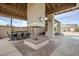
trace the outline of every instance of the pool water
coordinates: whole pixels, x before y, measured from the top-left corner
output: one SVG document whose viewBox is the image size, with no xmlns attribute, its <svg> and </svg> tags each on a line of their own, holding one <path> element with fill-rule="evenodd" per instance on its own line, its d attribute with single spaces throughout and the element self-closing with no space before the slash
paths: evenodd
<svg viewBox="0 0 79 59">
<path fill-rule="evenodd" d="M 79 39 L 79 36 L 71 35 L 69 36 L 65 36 L 68 38 Z"/>
</svg>

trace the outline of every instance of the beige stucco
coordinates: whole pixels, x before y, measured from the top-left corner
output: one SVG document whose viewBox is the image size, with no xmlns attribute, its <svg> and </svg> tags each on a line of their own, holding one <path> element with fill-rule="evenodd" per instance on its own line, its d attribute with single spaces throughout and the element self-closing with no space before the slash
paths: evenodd
<svg viewBox="0 0 79 59">
<path fill-rule="evenodd" d="M 48 26 L 47 30 L 46 35 L 50 38 L 54 37 L 54 15 L 50 14 L 49 16 L 48 14 L 48 23 L 47 28 Z"/>
<path fill-rule="evenodd" d="M 42 17 L 44 20 L 45 16 L 45 4 L 43 3 L 38 3 L 40 4 L 36 3 L 31 3 L 27 4 L 27 20 L 30 20 L 36 22 L 34 21 L 39 21 L 39 17 Z"/>
<path fill-rule="evenodd" d="M 0 26 L 0 37 L 7 37 L 7 35 L 8 37 L 7 32 L 11 33 L 11 28 L 6 26 Z"/>
<path fill-rule="evenodd" d="M 77 24 L 63 24 L 62 27 L 62 32 L 75 32 L 75 31 L 78 26 Z"/>
<path fill-rule="evenodd" d="M 62 32 L 74 32 L 75 30 L 75 28 L 73 27 L 68 28 L 70 27 L 64 27 L 63 29 L 62 27 Z"/>
<path fill-rule="evenodd" d="M 40 4 L 36 3 L 31 3 L 27 4 L 27 19 L 28 21 L 36 26 L 40 27 L 40 23 L 41 25 L 42 23 L 44 27 L 45 23 L 45 20 L 43 20 L 41 23 L 39 20 L 40 16 L 41 17 L 44 19 L 45 17 L 45 4 L 43 3 L 38 3 Z M 30 29 L 29 27 L 29 33 L 30 31 L 32 35 L 36 34 L 35 35 L 40 33 L 40 32 L 44 31 L 44 28 L 41 27 L 42 28 L 35 28 L 31 27 Z M 26 25 L 29 26 L 29 23 Z M 37 24 L 39 25 L 36 25 Z"/>
<path fill-rule="evenodd" d="M 8 37 L 7 33 L 8 31 L 10 35 L 11 31 L 11 27 L 9 26 L 0 26 L 0 37 Z M 13 27 L 12 30 L 15 31 L 28 31 L 28 28 L 26 27 L 22 27 L 22 29 L 19 28 L 21 27 Z"/>
</svg>

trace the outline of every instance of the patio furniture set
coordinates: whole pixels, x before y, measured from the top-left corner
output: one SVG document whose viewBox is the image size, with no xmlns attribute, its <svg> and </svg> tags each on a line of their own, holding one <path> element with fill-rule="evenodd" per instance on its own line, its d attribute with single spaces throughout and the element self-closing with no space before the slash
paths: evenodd
<svg viewBox="0 0 79 59">
<path fill-rule="evenodd" d="M 11 36 L 7 31 L 7 33 L 9 37 L 10 38 L 12 39 L 10 40 L 19 40 L 27 38 L 29 38 L 29 37 L 31 34 L 27 31 L 17 31 L 15 32 L 11 32 Z"/>
</svg>

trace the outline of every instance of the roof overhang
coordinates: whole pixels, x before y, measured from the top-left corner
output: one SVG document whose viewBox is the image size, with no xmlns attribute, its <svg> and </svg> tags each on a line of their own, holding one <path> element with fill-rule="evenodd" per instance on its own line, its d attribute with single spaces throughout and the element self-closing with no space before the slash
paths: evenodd
<svg viewBox="0 0 79 59">
<path fill-rule="evenodd" d="M 5 16 L 13 18 L 24 19 L 22 20 L 27 19 L 27 4 L 25 3 L 0 3 L 0 16 Z"/>
<path fill-rule="evenodd" d="M 0 3 L 0 16 L 7 16 L 13 18 L 23 19 L 24 21 L 24 19 L 27 20 L 27 3 Z M 76 6 L 76 3 L 45 3 L 45 8 L 46 12 L 45 10 L 46 15 L 51 14 L 53 14 L 60 11 L 68 9 Z M 29 3 L 28 2 L 28 4 L 29 4 Z M 40 11 L 41 11 L 41 10 L 40 9 Z M 59 13 L 57 13 L 57 14 L 58 14 Z"/>
</svg>

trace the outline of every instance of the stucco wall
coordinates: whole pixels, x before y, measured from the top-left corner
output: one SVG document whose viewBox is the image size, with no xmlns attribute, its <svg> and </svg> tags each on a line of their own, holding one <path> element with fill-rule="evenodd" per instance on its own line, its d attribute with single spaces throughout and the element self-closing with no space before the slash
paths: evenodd
<svg viewBox="0 0 79 59">
<path fill-rule="evenodd" d="M 74 27 L 70 28 L 64 28 L 63 26 L 62 31 L 63 32 L 74 32 L 75 30 L 75 28 Z"/>
<path fill-rule="evenodd" d="M 28 31 L 28 28 L 26 27 L 13 27 L 13 31 Z"/>
<path fill-rule="evenodd" d="M 11 33 L 11 27 L 7 26 L 0 26 L 0 37 L 8 37 L 7 32 Z M 28 31 L 28 28 L 26 27 L 22 27 L 22 29 L 21 29 L 18 27 L 13 27 L 13 29 L 12 27 L 13 31 Z"/>
<path fill-rule="evenodd" d="M 8 37 L 7 32 L 11 33 L 11 28 L 10 27 L 0 26 L 0 37 Z"/>
</svg>

